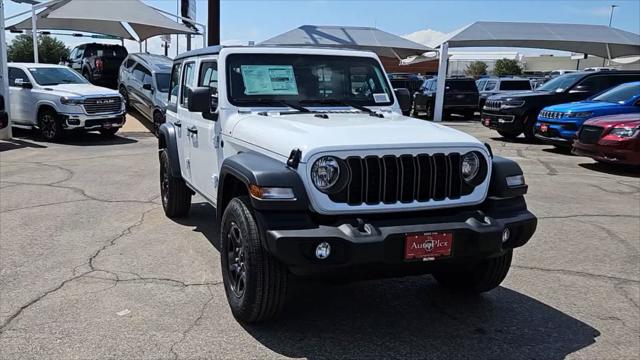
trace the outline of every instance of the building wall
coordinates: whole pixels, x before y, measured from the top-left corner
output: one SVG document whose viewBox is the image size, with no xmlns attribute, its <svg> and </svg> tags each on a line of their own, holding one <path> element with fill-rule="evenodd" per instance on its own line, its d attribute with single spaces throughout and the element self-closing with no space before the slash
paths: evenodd
<svg viewBox="0 0 640 360">
<path fill-rule="evenodd" d="M 549 72 L 555 70 L 582 70 L 589 67 L 603 67 L 603 58 L 597 57 L 590 57 L 586 59 L 580 59 L 579 61 L 568 56 L 534 56 L 532 57 L 524 57 L 522 62 L 524 66 L 524 71 L 528 73 L 543 72 Z M 604 60 L 604 66 L 609 66 L 620 69 L 629 70 L 640 70 L 640 62 L 636 62 L 631 64 L 621 64 L 613 62 L 610 65 Z"/>
</svg>

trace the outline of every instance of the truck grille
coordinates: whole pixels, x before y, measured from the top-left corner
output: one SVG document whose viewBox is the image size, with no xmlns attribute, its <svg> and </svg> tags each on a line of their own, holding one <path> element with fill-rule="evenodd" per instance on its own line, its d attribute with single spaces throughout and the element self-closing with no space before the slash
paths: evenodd
<svg viewBox="0 0 640 360">
<path fill-rule="evenodd" d="M 601 136 L 604 129 L 596 126 L 584 125 L 581 129 L 578 136 L 579 141 L 584 144 L 596 144 L 599 140 Z"/>
<path fill-rule="evenodd" d="M 438 153 L 433 155 L 423 154 L 415 155 L 385 156 L 349 157 L 344 161 L 350 176 L 347 185 L 342 191 L 329 195 L 332 202 L 343 203 L 354 206 L 365 204 L 370 205 L 385 204 L 420 202 L 425 202 L 432 200 L 458 199 L 463 195 L 469 195 L 474 189 L 464 183 L 461 174 L 461 155 L 457 153 L 444 154 Z"/>
<path fill-rule="evenodd" d="M 485 108 L 493 110 L 500 110 L 502 105 L 502 101 L 496 100 L 487 100 L 485 103 Z"/>
<path fill-rule="evenodd" d="M 112 113 L 119 113 L 122 107 L 121 98 L 119 97 L 104 97 L 100 98 L 90 98 L 85 100 L 83 105 L 87 114 Z"/>
<path fill-rule="evenodd" d="M 564 117 L 565 113 L 556 111 L 548 111 L 544 110 L 540 112 L 539 117 L 540 117 L 548 119 L 559 119 Z"/>
</svg>

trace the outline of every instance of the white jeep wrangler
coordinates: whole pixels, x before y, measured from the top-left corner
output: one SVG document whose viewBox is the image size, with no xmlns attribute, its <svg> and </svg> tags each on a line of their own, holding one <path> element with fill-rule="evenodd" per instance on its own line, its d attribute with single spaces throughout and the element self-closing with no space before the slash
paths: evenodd
<svg viewBox="0 0 640 360">
<path fill-rule="evenodd" d="M 515 162 L 492 155 L 490 148 L 471 136 L 447 127 L 401 115 L 399 104 L 401 90 L 394 93 L 377 56 L 370 52 L 306 48 L 258 47 L 211 47 L 182 54 L 174 61 L 166 123 L 159 130 L 161 196 L 165 212 L 170 218 L 188 215 L 192 195 L 199 194 L 216 208 L 220 231 L 222 273 L 228 301 L 235 317 L 246 323 L 272 318 L 283 307 L 289 275 L 351 279 L 431 273 L 441 284 L 451 289 L 469 292 L 485 292 L 498 286 L 507 274 L 512 258 L 512 249 L 524 245 L 534 233 L 538 220 L 528 211 L 523 197 L 527 189 L 522 172 Z"/>
</svg>

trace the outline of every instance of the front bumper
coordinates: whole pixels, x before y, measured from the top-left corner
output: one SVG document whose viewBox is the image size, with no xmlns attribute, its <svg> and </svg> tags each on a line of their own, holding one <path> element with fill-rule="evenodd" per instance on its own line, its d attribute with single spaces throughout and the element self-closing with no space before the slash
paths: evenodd
<svg viewBox="0 0 640 360">
<path fill-rule="evenodd" d="M 483 110 L 481 113 L 481 121 L 484 126 L 494 130 L 497 130 L 512 133 L 521 133 L 523 130 L 523 125 L 521 120 L 518 114 L 512 113 L 506 113 L 495 111 L 491 111 Z"/>
<path fill-rule="evenodd" d="M 285 264 L 295 273 L 304 274 L 329 274 L 355 268 L 372 266 L 405 273 L 430 272 L 434 267 L 454 263 L 470 263 L 503 254 L 505 250 L 511 249 L 524 245 L 534 233 L 537 225 L 537 218 L 526 209 L 523 196 L 515 199 L 497 200 L 487 200 L 482 207 L 414 214 L 408 213 L 369 218 L 363 217 L 358 228 L 356 218 L 342 218 L 332 223 L 321 224 L 311 228 L 276 230 L 271 230 L 266 227 L 266 247 L 268 251 Z M 404 260 L 405 239 L 407 234 L 444 231 L 453 233 L 452 255 L 429 261 L 408 261 Z M 322 242 L 328 242 L 331 246 L 331 255 L 326 259 L 320 260 L 315 257 L 315 247 Z M 502 243 L 502 235 L 505 228 L 509 228 L 511 235 L 507 242 Z"/>
<path fill-rule="evenodd" d="M 111 128 L 120 128 L 125 124 L 126 120 L 125 111 L 120 111 L 122 112 L 107 114 L 90 115 L 79 113 L 60 114 L 61 119 L 64 129 L 71 130 L 81 129 L 88 130 L 95 130 Z"/>
<path fill-rule="evenodd" d="M 593 144 L 584 144 L 576 140 L 573 144 L 572 153 L 575 155 L 589 157 L 599 161 L 610 163 L 636 166 L 640 166 L 640 140 L 638 139 L 632 138 L 614 143 L 602 143 L 601 139 L 599 143 Z"/>
<path fill-rule="evenodd" d="M 574 123 L 567 122 L 563 123 L 553 123 L 552 120 L 545 120 L 544 118 L 540 118 L 536 123 L 534 129 L 535 137 L 544 143 L 551 144 L 557 146 L 570 147 L 577 132 L 578 126 Z M 541 125 L 544 124 L 547 126 L 546 131 L 542 131 Z"/>
</svg>

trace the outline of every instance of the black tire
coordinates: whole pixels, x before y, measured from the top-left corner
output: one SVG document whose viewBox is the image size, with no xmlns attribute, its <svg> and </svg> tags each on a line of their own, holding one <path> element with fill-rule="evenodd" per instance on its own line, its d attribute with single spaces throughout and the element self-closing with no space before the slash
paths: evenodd
<svg viewBox="0 0 640 360">
<path fill-rule="evenodd" d="M 463 115 L 464 115 L 465 120 L 473 120 L 475 116 L 475 110 L 466 110 Z"/>
<path fill-rule="evenodd" d="M 523 132 L 525 137 L 528 142 L 538 142 L 538 141 L 535 137 L 535 128 L 536 116 L 532 114 L 528 114 L 525 119 L 523 125 Z"/>
<path fill-rule="evenodd" d="M 84 71 L 83 69 L 82 75 L 85 79 L 91 83 L 93 83 L 92 80 L 92 78 L 90 73 L 86 68 Z"/>
<path fill-rule="evenodd" d="M 123 97 L 125 105 L 125 107 L 127 111 L 131 110 L 130 103 L 130 101 L 128 93 L 125 87 L 124 86 L 120 86 L 119 88 L 119 92 Z"/>
<path fill-rule="evenodd" d="M 434 107 L 432 103 L 428 103 L 427 105 L 426 112 L 426 119 L 433 120 L 434 116 Z"/>
<path fill-rule="evenodd" d="M 514 133 L 506 131 L 501 130 L 497 130 L 498 134 L 507 139 L 512 140 L 516 138 L 521 134 L 518 133 Z"/>
<path fill-rule="evenodd" d="M 43 137 L 46 141 L 53 142 L 60 141 L 63 136 L 63 130 L 61 122 L 58 115 L 54 110 L 50 109 L 45 109 L 40 111 L 38 115 L 38 124 L 40 132 Z"/>
<path fill-rule="evenodd" d="M 162 149 L 159 154 L 160 162 L 160 178 L 162 205 L 166 216 L 170 218 L 178 218 L 186 216 L 190 210 L 192 193 L 190 189 L 187 187 L 182 178 L 178 178 L 171 175 L 169 159 L 167 149 Z"/>
<path fill-rule="evenodd" d="M 113 137 L 118 132 L 120 128 L 111 128 L 107 129 L 100 129 L 99 131 L 102 136 L 107 137 Z"/>
<path fill-rule="evenodd" d="M 450 271 L 434 272 L 433 275 L 439 283 L 441 285 L 455 292 L 472 293 L 480 293 L 489 291 L 499 286 L 506 276 L 509 270 L 512 259 L 512 249 L 497 257 L 488 259 L 470 268 L 460 271 Z"/>
<path fill-rule="evenodd" d="M 223 280 L 226 294 L 232 313 L 237 320 L 246 323 L 251 323 L 269 320 L 279 314 L 283 307 L 286 297 L 288 275 L 286 267 L 266 251 L 262 244 L 262 234 L 253 215 L 248 197 L 243 196 L 232 199 L 224 212 L 221 230 L 221 263 Z"/>
<path fill-rule="evenodd" d="M 154 135 L 158 136 L 160 126 L 165 123 L 165 118 L 163 114 L 159 111 L 154 111 L 153 116 L 153 122 L 152 127 Z"/>
</svg>

